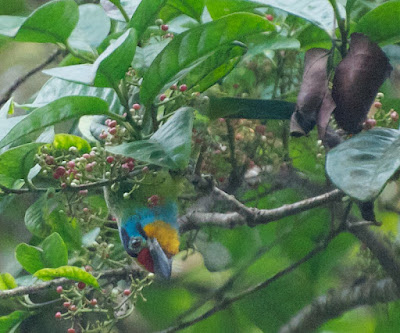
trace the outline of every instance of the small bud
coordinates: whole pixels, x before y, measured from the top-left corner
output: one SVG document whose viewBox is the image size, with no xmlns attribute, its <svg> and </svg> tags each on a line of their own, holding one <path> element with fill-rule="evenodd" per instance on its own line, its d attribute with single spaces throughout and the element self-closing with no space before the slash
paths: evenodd
<svg viewBox="0 0 400 333">
<path fill-rule="evenodd" d="M 111 135 L 115 135 L 117 133 L 117 129 L 114 127 L 111 128 L 111 126 L 108 131 Z"/>
<path fill-rule="evenodd" d="M 161 24 L 161 29 L 164 31 L 168 31 L 169 27 L 168 25 L 163 24 L 162 26 Z"/>
<path fill-rule="evenodd" d="M 91 300 L 90 303 L 92 306 L 96 306 L 98 302 L 97 303 L 97 298 L 96 300 L 95 298 Z"/>
<path fill-rule="evenodd" d="M 374 128 L 376 125 L 376 120 L 372 118 L 366 120 L 363 127 L 364 127 L 364 129 L 368 130 Z"/>
<path fill-rule="evenodd" d="M 104 139 L 103 140 L 107 138 L 108 134 L 104 132 L 103 132 L 99 135 L 100 139 Z"/>
<path fill-rule="evenodd" d="M 57 293 L 61 294 L 63 291 L 63 287 L 62 286 L 58 286 L 56 289 Z"/>
<path fill-rule="evenodd" d="M 268 21 L 273 21 L 274 19 L 273 15 L 269 14 L 268 14 L 265 16 Z"/>
<path fill-rule="evenodd" d="M 159 97 L 159 99 L 160 101 L 164 101 L 166 99 L 166 95 L 165 94 L 161 94 Z"/>
<path fill-rule="evenodd" d="M 163 25 L 163 23 L 164 23 L 162 19 L 157 19 L 155 22 L 156 25 L 159 26 Z"/>
<path fill-rule="evenodd" d="M 131 292 L 129 289 L 125 289 L 123 292 L 123 293 L 125 296 L 129 296 L 131 293 Z"/>
<path fill-rule="evenodd" d="M 110 126 L 109 125 L 112 120 L 110 119 L 106 119 L 105 124 L 106 126 Z"/>
<path fill-rule="evenodd" d="M 45 161 L 47 165 L 51 165 L 54 164 L 55 160 L 53 156 L 47 155 L 45 159 Z"/>
<path fill-rule="evenodd" d="M 90 265 L 86 265 L 85 267 L 85 271 L 88 272 L 94 271 L 93 270 L 93 269 Z"/>
<path fill-rule="evenodd" d="M 141 107 L 140 104 L 135 103 L 135 105 L 134 103 L 132 108 L 135 110 L 140 110 Z"/>
<path fill-rule="evenodd" d="M 178 88 L 176 84 L 172 84 L 170 87 L 171 90 L 177 90 Z"/>
<path fill-rule="evenodd" d="M 125 199 L 129 199 L 130 197 L 130 193 L 126 192 L 123 194 L 123 198 Z"/>
<path fill-rule="evenodd" d="M 67 166 L 67 167 L 71 169 L 75 168 L 76 165 L 74 161 L 68 161 Z"/>
<path fill-rule="evenodd" d="M 391 120 L 395 122 L 399 120 L 399 115 L 396 111 L 392 111 L 390 114 L 390 116 Z"/>
<path fill-rule="evenodd" d="M 78 151 L 77 147 L 73 146 L 72 145 L 69 149 L 69 151 L 73 153 L 77 153 Z"/>
<path fill-rule="evenodd" d="M 77 287 L 79 288 L 77 289 L 83 290 L 86 286 L 87 285 L 83 282 L 78 282 Z"/>
<path fill-rule="evenodd" d="M 377 100 L 374 104 L 375 108 L 380 109 L 382 107 L 382 103 L 378 101 Z"/>
<path fill-rule="evenodd" d="M 377 94 L 377 98 L 384 98 L 384 94 L 380 92 Z"/>
<path fill-rule="evenodd" d="M 85 166 L 85 170 L 89 172 L 93 171 L 93 165 L 94 164 L 90 163 Z"/>
<path fill-rule="evenodd" d="M 107 163 L 111 164 L 112 163 L 114 162 L 115 158 L 112 156 L 108 156 L 106 159 Z"/>
<path fill-rule="evenodd" d="M 143 166 L 142 172 L 144 173 L 148 173 L 149 171 L 149 169 L 146 165 L 144 168 Z"/>
<path fill-rule="evenodd" d="M 182 93 L 183 92 L 187 90 L 187 85 L 186 84 L 181 84 L 183 85 L 180 85 L 179 89 Z"/>
<path fill-rule="evenodd" d="M 76 305 L 71 305 L 69 308 L 70 311 L 76 311 L 77 309 Z"/>
<path fill-rule="evenodd" d="M 111 128 L 115 128 L 117 124 L 117 121 L 115 120 L 113 120 L 109 122 L 108 126 Z"/>
<path fill-rule="evenodd" d="M 79 193 L 79 195 L 83 196 L 87 196 L 88 192 L 88 190 L 86 189 L 82 190 L 81 190 L 77 193 Z"/>
<path fill-rule="evenodd" d="M 67 331 L 67 333 L 76 333 L 76 330 L 73 328 L 69 328 Z"/>
<path fill-rule="evenodd" d="M 57 319 L 61 319 L 61 316 L 62 318 L 61 312 L 57 312 L 55 315 L 56 320 Z"/>
<path fill-rule="evenodd" d="M 68 309 L 71 305 L 71 302 L 64 302 L 63 304 L 63 308 L 64 307 Z"/>
<path fill-rule="evenodd" d="M 81 156 L 85 159 L 90 159 L 92 156 L 90 154 L 86 153 Z"/>
</svg>

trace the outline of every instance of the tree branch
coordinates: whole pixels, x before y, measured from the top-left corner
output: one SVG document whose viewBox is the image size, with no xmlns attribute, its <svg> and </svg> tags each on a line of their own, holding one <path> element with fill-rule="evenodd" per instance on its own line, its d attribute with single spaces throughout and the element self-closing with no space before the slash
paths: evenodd
<svg viewBox="0 0 400 333">
<path fill-rule="evenodd" d="M 331 319 L 339 317 L 345 312 L 360 306 L 371 305 L 379 303 L 385 303 L 394 301 L 400 298 L 399 290 L 393 280 L 388 278 L 373 282 L 369 282 L 319 297 L 299 312 L 285 325 L 280 329 L 279 333 L 310 332 L 316 329 Z"/>
<path fill-rule="evenodd" d="M 7 102 L 15 90 L 30 77 L 44 68 L 56 59 L 63 52 L 62 50 L 58 50 L 55 52 L 48 58 L 42 63 L 37 66 L 21 77 L 16 80 L 12 85 L 5 93 L 2 99 L 0 99 L 0 106 Z"/>
</svg>

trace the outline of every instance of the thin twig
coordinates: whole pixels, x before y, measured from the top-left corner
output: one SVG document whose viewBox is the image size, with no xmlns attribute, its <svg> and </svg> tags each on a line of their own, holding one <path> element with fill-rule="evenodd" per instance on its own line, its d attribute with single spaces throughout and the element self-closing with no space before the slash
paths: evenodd
<svg viewBox="0 0 400 333">
<path fill-rule="evenodd" d="M 5 93 L 3 97 L 0 101 L 0 106 L 1 106 L 8 101 L 14 91 L 23 83 L 30 77 L 44 68 L 56 59 L 59 55 L 63 53 L 63 51 L 62 50 L 58 50 L 55 52 L 41 64 L 34 68 L 24 75 L 16 80 L 11 86 Z"/>
</svg>

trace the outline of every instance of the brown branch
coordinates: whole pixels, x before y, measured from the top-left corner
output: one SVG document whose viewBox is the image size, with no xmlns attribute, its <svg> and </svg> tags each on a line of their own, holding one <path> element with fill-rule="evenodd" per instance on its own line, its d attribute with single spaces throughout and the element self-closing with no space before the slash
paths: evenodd
<svg viewBox="0 0 400 333">
<path fill-rule="evenodd" d="M 372 305 L 379 303 L 387 303 L 400 299 L 399 291 L 392 279 L 383 279 L 376 282 L 369 282 L 339 291 L 328 294 L 317 298 L 309 305 L 304 308 L 299 312 L 285 325 L 280 329 L 279 333 L 289 333 L 310 332 L 316 329 L 328 321 L 341 315 L 345 312 L 361 306 Z"/>
<path fill-rule="evenodd" d="M 58 50 L 55 52 L 42 63 L 37 66 L 21 77 L 17 79 L 5 93 L 3 97 L 0 101 L 0 106 L 7 102 L 15 90 L 30 77 L 44 68 L 56 59 L 63 52 L 62 50 Z"/>
<path fill-rule="evenodd" d="M 0 299 L 4 299 L 13 297 L 17 296 L 37 294 L 38 293 L 56 286 L 62 285 L 62 286 L 71 284 L 75 282 L 75 281 L 65 278 L 59 278 L 53 280 L 28 286 L 23 286 L 8 290 L 4 290 L 0 291 Z M 132 275 L 138 278 L 143 271 L 143 270 L 137 266 L 124 266 L 126 267 L 116 269 L 112 269 L 101 272 L 99 279 L 118 279 Z"/>
</svg>

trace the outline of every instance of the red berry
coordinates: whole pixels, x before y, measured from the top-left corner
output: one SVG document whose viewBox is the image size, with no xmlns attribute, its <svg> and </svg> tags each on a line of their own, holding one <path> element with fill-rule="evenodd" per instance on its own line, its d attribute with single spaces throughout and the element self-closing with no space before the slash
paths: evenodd
<svg viewBox="0 0 400 333">
<path fill-rule="evenodd" d="M 133 106 L 134 111 L 135 110 L 139 110 L 141 108 L 140 104 L 135 103 Z"/>
<path fill-rule="evenodd" d="M 396 111 L 392 111 L 390 114 L 390 118 L 393 119 L 391 120 L 395 122 L 399 120 L 399 115 Z"/>
<path fill-rule="evenodd" d="M 115 158 L 112 156 L 108 156 L 106 159 L 107 163 L 111 164 L 112 163 L 114 162 Z"/>
<path fill-rule="evenodd" d="M 112 135 L 115 135 L 117 132 L 117 130 L 114 126 L 113 128 L 109 128 L 108 132 Z"/>
<path fill-rule="evenodd" d="M 75 168 L 75 166 L 76 166 L 74 161 L 70 161 L 67 163 L 67 167 L 71 169 Z"/>
<path fill-rule="evenodd" d="M 64 302 L 63 305 L 63 307 L 68 308 L 71 306 L 71 302 Z"/>
<path fill-rule="evenodd" d="M 125 289 L 123 292 L 123 293 L 125 296 L 129 296 L 131 293 L 131 292 L 129 289 Z"/>
<path fill-rule="evenodd" d="M 97 305 L 97 299 L 92 299 L 90 302 L 91 305 L 93 306 Z"/>
<path fill-rule="evenodd" d="M 159 98 L 161 100 L 159 101 L 164 101 L 166 97 L 166 95 L 165 94 L 161 94 Z"/>
<path fill-rule="evenodd" d="M 171 90 L 177 90 L 178 88 L 176 84 L 172 84 L 170 87 Z"/>
<path fill-rule="evenodd" d="M 79 195 L 84 196 L 86 196 L 88 194 L 88 190 L 86 189 L 82 190 L 80 190 L 79 193 Z"/>
<path fill-rule="evenodd" d="M 169 27 L 168 25 L 163 24 L 162 26 L 161 24 L 161 29 L 164 31 L 168 31 Z"/>
<path fill-rule="evenodd" d="M 273 21 L 274 19 L 273 15 L 269 14 L 268 14 L 265 16 L 268 21 Z"/>
<path fill-rule="evenodd" d="M 47 155 L 45 159 L 45 161 L 47 165 L 51 165 L 54 164 L 55 160 L 53 156 Z"/>
<path fill-rule="evenodd" d="M 77 309 L 76 305 L 71 305 L 69 308 L 70 311 L 76 311 Z"/>
<path fill-rule="evenodd" d="M 130 165 L 129 167 L 128 163 L 125 163 L 121 165 L 122 171 L 125 172 L 129 172 L 130 170 Z"/>
<path fill-rule="evenodd" d="M 157 195 L 152 195 L 152 196 L 148 198 L 148 202 L 149 206 L 153 207 L 158 205 L 160 202 L 160 197 Z"/>
<path fill-rule="evenodd" d="M 86 159 L 90 159 L 92 156 L 90 154 L 86 153 L 81 156 Z"/>
<path fill-rule="evenodd" d="M 117 123 L 117 121 L 115 120 L 113 120 L 109 122 L 108 126 L 111 128 L 112 128 L 116 127 Z"/>
<path fill-rule="evenodd" d="M 74 328 L 69 328 L 67 331 L 67 333 L 75 333 L 76 332 Z"/>
<path fill-rule="evenodd" d="M 55 179 L 59 179 L 60 177 L 64 176 L 65 172 L 66 174 L 66 170 L 63 166 L 59 166 L 55 171 L 53 175 L 53 176 Z"/>
<path fill-rule="evenodd" d="M 77 289 L 83 290 L 86 286 L 87 285 L 83 282 L 78 282 L 77 287 L 79 288 Z"/>
<path fill-rule="evenodd" d="M 380 109 L 382 107 L 382 103 L 377 101 L 374 103 L 375 108 Z"/>
<path fill-rule="evenodd" d="M 62 286 L 58 286 L 56 289 L 57 293 L 61 294 L 63 291 L 63 287 Z"/>
<path fill-rule="evenodd" d="M 181 84 L 183 85 L 180 85 L 179 89 L 182 93 L 183 92 L 187 90 L 187 85 L 186 84 Z"/>
<path fill-rule="evenodd" d="M 57 319 L 61 319 L 61 316 L 62 318 L 61 312 L 57 312 L 55 315 L 56 320 Z"/>
</svg>

